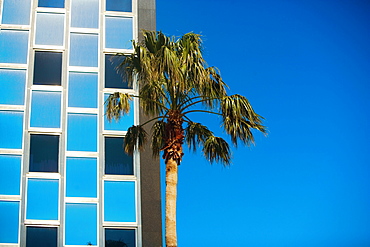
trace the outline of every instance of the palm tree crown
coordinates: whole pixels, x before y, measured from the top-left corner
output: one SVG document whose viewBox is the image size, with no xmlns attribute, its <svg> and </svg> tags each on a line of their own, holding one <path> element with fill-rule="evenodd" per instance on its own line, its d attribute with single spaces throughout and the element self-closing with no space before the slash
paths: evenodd
<svg viewBox="0 0 370 247">
<path fill-rule="evenodd" d="M 176 174 L 175 178 L 166 177 L 167 186 L 172 183 L 176 187 L 177 182 L 177 167 L 180 163 L 183 155 L 183 144 L 186 143 L 189 148 L 194 151 L 200 147 L 205 157 L 211 162 L 218 162 L 229 166 L 231 157 L 229 145 L 223 138 L 215 136 L 212 131 L 200 123 L 192 121 L 190 117 L 191 113 L 198 112 L 213 114 L 219 117 L 223 128 L 231 138 L 231 142 L 236 146 L 240 142 L 248 145 L 254 142 L 252 128 L 266 133 L 266 129 L 262 124 L 262 117 L 255 112 L 247 99 L 243 96 L 237 94 L 228 96 L 226 92 L 227 85 L 223 81 L 217 68 L 207 66 L 202 54 L 202 43 L 200 35 L 192 33 L 188 33 L 179 38 L 169 37 L 160 32 L 148 31 L 143 31 L 144 38 L 142 42 L 133 42 L 134 52 L 129 54 L 120 54 L 124 58 L 118 69 L 130 85 L 136 82 L 139 86 L 139 94 L 131 94 L 118 92 L 110 95 L 106 102 L 106 115 L 109 120 L 116 119 L 129 112 L 130 108 L 129 101 L 135 97 L 139 98 L 141 108 L 144 114 L 153 118 L 146 122 L 129 128 L 125 137 L 124 146 L 125 151 L 131 154 L 136 150 L 142 149 L 149 137 L 143 126 L 152 122 L 152 132 L 150 142 L 153 155 L 158 156 L 162 150 L 167 172 L 173 169 Z M 171 243 L 170 238 L 166 232 L 166 239 L 167 246 L 177 246 L 176 237 Z M 166 215 L 170 214 L 166 205 Z"/>
<path fill-rule="evenodd" d="M 220 162 L 226 165 L 230 164 L 230 149 L 228 144 L 224 139 L 217 137 L 205 126 L 200 123 L 193 122 L 190 117 L 190 113 L 199 112 L 209 113 L 217 115 L 221 118 L 222 126 L 231 139 L 232 143 L 237 145 L 239 141 L 248 145 L 254 141 L 252 129 L 256 129 L 266 134 L 265 128 L 262 124 L 262 117 L 255 113 L 251 105 L 245 97 L 237 94 L 228 96 L 225 91 L 227 86 L 223 81 L 216 67 L 207 67 L 202 55 L 202 43 L 200 35 L 192 33 L 187 33 L 180 38 L 168 37 L 161 32 L 143 31 L 144 39 L 142 43 L 134 43 L 134 54 L 123 54 L 123 60 L 118 69 L 130 85 L 137 81 L 140 88 L 139 95 L 124 93 L 115 93 L 110 95 L 106 102 L 106 115 L 109 120 L 116 119 L 129 112 L 130 108 L 129 101 L 136 97 L 140 99 L 141 108 L 144 114 L 150 116 L 157 116 L 149 121 L 140 125 L 133 126 L 128 129 L 124 145 L 125 151 L 132 154 L 135 149 L 141 149 L 147 140 L 147 134 L 143 127 L 147 123 L 154 121 L 151 138 L 151 146 L 154 155 L 159 155 L 160 151 L 164 151 L 163 158 L 167 159 L 172 158 L 180 163 L 182 155 L 182 145 L 184 141 L 193 150 L 200 146 L 206 158 L 211 162 Z"/>
</svg>

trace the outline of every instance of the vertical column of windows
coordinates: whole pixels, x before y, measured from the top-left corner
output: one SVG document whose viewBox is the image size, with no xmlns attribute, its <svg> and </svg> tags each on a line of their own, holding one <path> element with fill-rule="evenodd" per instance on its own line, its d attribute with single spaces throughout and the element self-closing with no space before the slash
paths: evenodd
<svg viewBox="0 0 370 247">
<path fill-rule="evenodd" d="M 104 166 L 103 185 L 103 234 L 106 247 L 122 245 L 132 247 L 137 246 L 137 230 L 138 224 L 137 213 L 137 173 L 135 163 L 135 156 L 127 155 L 122 149 L 124 139 L 127 129 L 135 123 L 135 112 L 136 104 L 132 101 L 130 113 L 124 116 L 118 121 L 112 120 L 110 123 L 104 116 L 102 129 L 103 133 Z M 135 12 L 132 4 L 132 0 L 105 0 L 105 13 L 103 17 L 104 29 L 103 37 L 104 71 L 103 83 L 104 87 L 102 95 L 105 102 L 110 93 L 119 91 L 135 94 L 135 88 L 127 82 L 117 70 L 117 68 L 123 59 L 114 55 L 117 53 L 127 53 L 132 52 L 132 41 L 136 36 L 134 25 Z"/>
<path fill-rule="evenodd" d="M 20 228 L 19 223 L 20 219 L 21 197 L 21 186 L 23 150 L 23 139 L 24 119 L 28 55 L 31 0 L 2 0 L 2 9 L 0 21 L 1 26 L 0 39 L 0 143 L 0 220 L 0 245 L 15 244 L 19 244 L 20 232 Z"/>
<path fill-rule="evenodd" d="M 70 0 L 70 27 L 68 27 L 69 40 L 67 98 L 66 107 L 66 169 L 65 176 L 66 180 L 64 209 L 65 207 L 64 235 L 63 240 L 65 245 L 98 245 L 98 204 L 99 200 L 98 185 L 99 178 L 98 173 L 98 95 L 99 61 L 99 18 L 100 0 Z"/>
<path fill-rule="evenodd" d="M 29 144 L 26 175 L 24 221 L 25 227 L 25 246 L 57 246 L 61 244 L 58 240 L 58 234 L 61 223 L 61 188 L 63 184 L 61 177 L 64 151 L 60 148 L 64 137 L 62 133 L 63 125 L 63 90 L 65 86 L 63 58 L 65 54 L 65 34 L 66 12 L 64 0 L 36 0 L 33 9 L 35 11 L 31 25 L 33 33 L 32 50 L 32 60 L 29 67 L 32 71 L 30 80 L 29 103 L 29 119 L 27 119 Z"/>
</svg>

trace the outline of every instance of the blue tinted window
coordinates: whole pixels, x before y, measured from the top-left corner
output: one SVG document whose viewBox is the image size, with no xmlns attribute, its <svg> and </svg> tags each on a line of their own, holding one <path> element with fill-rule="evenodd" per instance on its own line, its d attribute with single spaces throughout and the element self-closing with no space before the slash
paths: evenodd
<svg viewBox="0 0 370 247">
<path fill-rule="evenodd" d="M 56 128 L 60 128 L 61 108 L 61 92 L 37 91 L 33 91 L 32 94 L 30 125 L 32 127 Z"/>
<path fill-rule="evenodd" d="M 135 182 L 121 181 L 104 181 L 104 221 L 121 222 L 136 222 L 136 213 L 135 206 L 136 208 L 135 195 Z"/>
<path fill-rule="evenodd" d="M 38 0 L 38 7 L 49 7 L 60 8 L 64 8 L 64 0 Z"/>
<path fill-rule="evenodd" d="M 57 247 L 57 243 L 58 229 L 57 227 L 33 227 L 29 226 L 27 227 L 26 236 L 26 246 L 29 247 Z"/>
<path fill-rule="evenodd" d="M 124 138 L 116 137 L 105 137 L 105 174 L 126 175 L 133 175 L 133 157 L 125 153 L 123 149 Z"/>
<path fill-rule="evenodd" d="M 67 151 L 86 151 L 97 152 L 97 115 L 93 114 L 68 114 L 67 133 Z"/>
<path fill-rule="evenodd" d="M 3 24 L 11 24 L 24 25 L 28 25 L 30 20 L 30 14 L 31 0 L 3 0 L 3 4 L 2 21 Z"/>
<path fill-rule="evenodd" d="M 69 76 L 68 97 L 68 107 L 78 107 L 97 108 L 98 101 L 97 96 L 98 98 L 98 74 L 94 73 L 86 73 L 70 72 Z"/>
<path fill-rule="evenodd" d="M 89 73 L 69 72 L 68 99 L 68 107 L 77 107 L 98 108 L 98 74 L 94 73 Z M 81 94 L 82 90 L 85 93 Z"/>
<path fill-rule="evenodd" d="M 66 197 L 92 197 L 97 198 L 97 162 L 96 158 L 67 158 L 66 177 Z"/>
<path fill-rule="evenodd" d="M 50 179 L 28 179 L 27 202 L 26 217 L 27 219 L 44 220 L 58 220 L 58 187 L 59 183 L 58 180 Z"/>
<path fill-rule="evenodd" d="M 58 52 L 51 52 L 35 51 L 34 71 L 34 75 L 33 84 L 38 85 L 61 85 L 62 65 L 62 53 Z"/>
<path fill-rule="evenodd" d="M 71 33 L 70 38 L 70 66 L 76 66 L 97 67 L 98 65 L 98 35 L 92 34 L 83 34 Z"/>
<path fill-rule="evenodd" d="M 73 0 L 71 6 L 71 27 L 90 28 L 98 28 L 99 22 L 99 0 Z"/>
<path fill-rule="evenodd" d="M 132 0 L 106 0 L 106 10 L 109 11 L 114 11 L 131 12 L 132 10 Z"/>
<path fill-rule="evenodd" d="M 135 230 L 133 229 L 116 229 L 106 228 L 105 231 L 105 247 L 115 247 L 120 246 L 131 247 L 135 247 L 136 245 Z"/>
<path fill-rule="evenodd" d="M 0 194 L 5 195 L 20 195 L 20 188 L 21 168 L 21 156 L 15 155 L 0 155 Z"/>
<path fill-rule="evenodd" d="M 58 172 L 59 143 L 59 135 L 49 135 L 31 134 L 30 139 L 30 149 L 29 172 Z"/>
<path fill-rule="evenodd" d="M 23 105 L 24 103 L 25 88 L 26 76 L 26 70 L 18 70 L 4 69 L 0 69 L 0 104 L 19 105 Z"/>
<path fill-rule="evenodd" d="M 105 57 L 105 88 L 115 88 L 128 89 L 133 87 L 129 86 L 127 82 L 124 82 L 121 72 L 118 71 L 117 68 L 120 64 L 122 61 L 122 57 L 114 56 L 115 55 L 106 54 Z"/>
<path fill-rule="evenodd" d="M 25 64 L 27 63 L 28 45 L 28 31 L 1 30 L 0 35 L 0 63 L 12 63 Z"/>
<path fill-rule="evenodd" d="M 7 201 L 0 201 L 0 243 L 18 243 L 19 219 L 19 202 Z"/>
<path fill-rule="evenodd" d="M 21 149 L 22 147 L 23 124 L 23 112 L 11 111 L 0 111 L 0 148 Z"/>
<path fill-rule="evenodd" d="M 37 13 L 36 24 L 36 33 L 35 44 L 44 45 L 55 45 L 62 46 L 64 42 L 64 14 L 44 13 Z"/>
<path fill-rule="evenodd" d="M 104 121 L 104 130 L 126 131 L 127 131 L 127 129 L 133 125 L 134 125 L 134 105 L 132 101 L 130 103 L 130 112 L 127 114 L 123 116 L 117 121 L 113 119 L 110 122 L 105 116 Z M 108 98 L 109 94 L 105 94 L 105 100 Z"/>
<path fill-rule="evenodd" d="M 89 242 L 92 245 L 97 245 L 97 204 L 66 204 L 66 238 L 66 245 L 88 245 Z"/>
<path fill-rule="evenodd" d="M 105 47 L 107 48 L 126 49 L 132 49 L 132 45 L 131 41 L 133 40 L 133 21 L 131 17 L 107 17 L 105 18 L 106 28 Z"/>
</svg>

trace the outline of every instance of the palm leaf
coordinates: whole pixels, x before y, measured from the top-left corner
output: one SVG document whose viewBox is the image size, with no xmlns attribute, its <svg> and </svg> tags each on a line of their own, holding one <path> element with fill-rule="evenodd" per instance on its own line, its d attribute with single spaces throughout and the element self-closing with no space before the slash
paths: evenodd
<svg viewBox="0 0 370 247">
<path fill-rule="evenodd" d="M 124 148 L 125 152 L 132 155 L 136 149 L 141 150 L 142 150 L 147 138 L 147 134 L 143 127 L 140 125 L 134 125 L 129 128 L 126 134 L 124 141 Z"/>
<path fill-rule="evenodd" d="M 191 122 L 190 121 L 185 129 L 185 140 L 189 148 L 195 151 L 198 146 L 205 143 L 208 137 L 213 135 L 213 133 L 205 126 L 199 123 Z"/>
<path fill-rule="evenodd" d="M 230 149 L 228 144 L 225 140 L 220 137 L 216 137 L 212 135 L 208 137 L 204 144 L 203 151 L 204 156 L 205 156 L 210 163 L 217 162 L 217 163 L 221 163 L 226 166 L 230 165 L 231 156 Z"/>
<path fill-rule="evenodd" d="M 159 120 L 154 123 L 152 127 L 152 140 L 151 144 L 152 152 L 154 157 L 158 157 L 161 150 L 164 147 L 165 143 L 164 134 L 165 136 L 165 123 L 163 120 Z"/>
<path fill-rule="evenodd" d="M 132 96 L 127 93 L 124 93 L 116 92 L 114 93 L 109 95 L 109 96 L 105 102 L 107 119 L 110 121 L 114 118 L 117 122 L 120 118 L 120 117 L 126 114 L 130 111 L 130 101 L 132 100 Z"/>
<path fill-rule="evenodd" d="M 222 124 L 225 130 L 231 137 L 232 143 L 237 146 L 239 140 L 241 140 L 244 144 L 248 145 L 254 142 L 253 135 L 250 129 L 256 129 L 266 134 L 266 130 L 262 123 L 262 117 L 255 113 L 252 107 L 247 99 L 243 96 L 237 94 L 235 95 L 227 96 L 222 98 L 221 103 L 221 111 L 223 120 Z"/>
</svg>

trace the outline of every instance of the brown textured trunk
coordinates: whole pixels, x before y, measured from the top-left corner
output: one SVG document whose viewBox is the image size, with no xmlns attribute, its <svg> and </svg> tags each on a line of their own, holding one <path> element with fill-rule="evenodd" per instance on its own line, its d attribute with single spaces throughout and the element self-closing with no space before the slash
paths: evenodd
<svg viewBox="0 0 370 247">
<path fill-rule="evenodd" d="M 182 148 L 183 141 L 184 137 L 184 132 L 182 126 L 183 121 L 181 116 L 178 111 L 171 111 L 169 114 L 169 118 L 166 124 L 165 139 L 165 146 L 162 150 L 164 151 L 163 156 L 165 160 L 166 168 L 166 232 L 166 247 L 177 247 L 176 217 L 177 186 L 178 180 L 178 164 L 179 166 L 183 155 Z"/>
<path fill-rule="evenodd" d="M 176 221 L 176 209 L 177 193 L 178 171 L 178 166 L 176 161 L 172 159 L 168 159 L 166 162 L 166 213 L 166 247 L 177 247 L 177 242 Z"/>
</svg>

